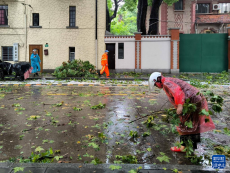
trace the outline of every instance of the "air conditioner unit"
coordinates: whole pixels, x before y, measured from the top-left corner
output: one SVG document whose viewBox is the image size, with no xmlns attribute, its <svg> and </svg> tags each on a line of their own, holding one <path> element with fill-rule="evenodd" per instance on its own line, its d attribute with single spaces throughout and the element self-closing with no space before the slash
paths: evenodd
<svg viewBox="0 0 230 173">
<path fill-rule="evenodd" d="M 213 10 L 220 10 L 220 4 L 213 4 Z"/>
</svg>

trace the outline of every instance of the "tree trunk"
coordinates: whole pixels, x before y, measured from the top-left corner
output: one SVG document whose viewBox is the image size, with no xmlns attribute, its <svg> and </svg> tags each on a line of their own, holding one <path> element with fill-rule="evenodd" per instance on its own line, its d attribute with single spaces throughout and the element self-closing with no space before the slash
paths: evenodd
<svg viewBox="0 0 230 173">
<path fill-rule="evenodd" d="M 110 32 L 111 25 L 111 21 L 115 18 L 116 18 L 117 13 L 119 5 L 119 3 L 123 0 L 114 0 L 115 7 L 113 15 L 110 17 L 108 6 L 107 4 L 107 0 L 106 1 L 106 30 Z"/>
<path fill-rule="evenodd" d="M 163 0 L 153 0 L 152 5 L 151 13 L 150 17 L 149 28 L 148 34 L 151 35 L 157 35 L 158 33 L 159 17 L 159 11 L 160 5 L 161 5 Z"/>
<path fill-rule="evenodd" d="M 137 26 L 138 32 L 142 32 L 142 35 L 146 35 L 146 16 L 147 12 L 148 0 L 139 0 L 138 3 L 138 7 L 137 22 Z"/>
<path fill-rule="evenodd" d="M 109 11 L 107 3 L 107 0 L 106 1 L 106 30 L 110 32 L 111 21 L 110 18 Z"/>
</svg>

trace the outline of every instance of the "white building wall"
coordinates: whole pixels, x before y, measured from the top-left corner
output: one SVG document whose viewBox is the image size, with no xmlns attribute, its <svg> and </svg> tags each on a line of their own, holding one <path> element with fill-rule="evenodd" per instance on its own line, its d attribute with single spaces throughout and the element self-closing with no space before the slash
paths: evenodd
<svg viewBox="0 0 230 173">
<path fill-rule="evenodd" d="M 134 36 L 106 36 L 105 41 L 105 43 L 115 43 L 115 69 L 135 69 L 135 40 Z M 124 59 L 118 59 L 118 43 L 124 43 Z"/>
<path fill-rule="evenodd" d="M 164 70 L 166 71 L 170 69 L 170 53 L 171 51 L 170 38 L 161 38 L 159 39 L 152 39 L 146 40 L 148 39 L 142 39 L 141 54 L 141 69 L 155 69 L 155 70 L 159 69 L 164 71 Z"/>
<path fill-rule="evenodd" d="M 63 61 L 69 61 L 69 47 L 75 47 L 75 59 L 80 59 L 86 61 L 86 60 L 95 65 L 96 65 L 95 34 L 95 0 L 84 0 L 80 1 L 72 0 L 22 0 L 9 0 L 11 1 L 0 0 L 1 5 L 5 4 L 8 5 L 8 24 L 10 27 L 4 27 L 0 26 L 0 60 L 2 55 L 1 48 L 3 46 L 13 46 L 13 43 L 19 43 L 19 61 L 28 61 L 31 54 L 29 51 L 29 45 L 43 45 L 43 49 L 45 49 L 45 44 L 48 43 L 49 56 L 45 56 L 43 53 L 43 69 L 54 69 L 62 64 Z M 101 67 L 100 58 L 105 49 L 104 36 L 106 28 L 106 1 L 102 0 L 98 0 L 98 46 L 97 50 L 98 60 L 97 62 L 99 70 Z M 80 28 L 76 29 L 68 29 L 65 27 L 69 25 L 69 6 L 76 6 L 76 25 Z M 43 28 L 30 28 L 32 25 L 32 13 L 39 13 L 39 24 Z M 30 4 L 33 8 L 26 6 L 26 11 L 22 3 Z M 25 22 L 25 11 L 27 16 L 27 22 Z"/>
<path fill-rule="evenodd" d="M 124 42 L 124 59 L 118 59 L 118 43 L 116 43 L 116 48 L 115 53 L 116 51 L 116 57 L 115 64 L 116 64 L 115 68 L 118 69 L 135 69 L 135 42 Z"/>
</svg>

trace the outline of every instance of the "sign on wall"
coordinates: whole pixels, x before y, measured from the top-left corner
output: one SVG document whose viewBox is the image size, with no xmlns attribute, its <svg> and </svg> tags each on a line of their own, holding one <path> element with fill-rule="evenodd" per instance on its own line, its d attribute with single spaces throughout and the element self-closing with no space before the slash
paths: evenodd
<svg viewBox="0 0 230 173">
<path fill-rule="evenodd" d="M 14 43 L 13 46 L 13 59 L 14 61 L 18 61 L 18 43 Z"/>
</svg>

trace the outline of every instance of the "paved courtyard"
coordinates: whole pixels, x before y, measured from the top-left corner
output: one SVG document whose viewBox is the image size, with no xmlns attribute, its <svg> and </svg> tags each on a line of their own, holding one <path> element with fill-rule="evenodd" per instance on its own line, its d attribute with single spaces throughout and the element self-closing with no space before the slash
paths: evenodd
<svg viewBox="0 0 230 173">
<path fill-rule="evenodd" d="M 164 109 L 171 107 L 164 92 L 159 90 L 150 93 L 147 86 L 120 87 L 92 86 L 85 87 L 75 86 L 53 86 L 46 85 L 29 87 L 23 86 L 9 86 L 0 88 L 0 161 L 13 160 L 18 163 L 21 158 L 28 158 L 32 152 L 41 150 L 41 152 L 52 148 L 56 156 L 53 162 L 64 163 L 103 163 L 113 164 L 121 163 L 120 157 L 125 156 L 134 156 L 138 164 L 168 164 L 168 162 L 157 159 L 163 152 L 168 158 L 169 164 L 176 165 L 192 165 L 189 159 L 187 159 L 183 153 L 174 153 L 169 150 L 179 138 L 172 133 L 170 125 L 162 121 L 166 114 Z M 228 108 L 224 106 L 224 111 L 219 115 L 215 115 L 212 117 L 216 125 L 217 131 L 210 132 L 202 134 L 202 140 L 196 152 L 206 158 L 202 165 L 209 166 L 208 160 L 215 152 L 214 147 L 220 145 L 225 146 L 229 146 L 230 140 L 229 135 L 223 133 L 224 128 L 229 128 L 230 117 Z M 143 122 L 147 119 L 143 117 L 160 110 L 155 121 L 157 125 L 152 128 L 147 128 Z M 212 89 L 215 93 L 224 96 L 226 105 L 230 102 L 230 95 L 229 90 L 219 87 Z M 130 131 L 137 132 L 137 138 L 130 138 Z"/>
</svg>

